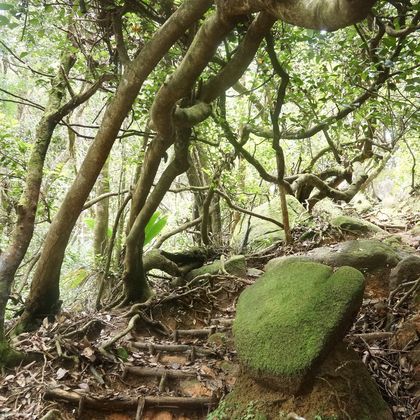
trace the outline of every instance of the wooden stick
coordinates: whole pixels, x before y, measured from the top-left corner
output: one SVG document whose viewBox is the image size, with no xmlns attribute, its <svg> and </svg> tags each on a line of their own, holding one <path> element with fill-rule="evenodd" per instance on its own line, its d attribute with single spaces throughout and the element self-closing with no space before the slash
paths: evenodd
<svg viewBox="0 0 420 420">
<path fill-rule="evenodd" d="M 192 378 L 197 376 L 197 373 L 192 371 L 188 371 L 174 370 L 162 368 L 153 368 L 143 367 L 125 366 L 123 374 L 124 378 L 128 374 L 139 376 L 148 377 L 160 377 L 165 375 L 169 378 Z M 200 376 L 205 377 L 205 374 Z"/>
<path fill-rule="evenodd" d="M 144 398 L 146 408 L 158 407 L 177 408 L 191 409 L 210 408 L 217 405 L 217 401 L 215 398 L 203 397 L 181 397 L 153 396 Z M 87 408 L 97 409 L 102 411 L 113 410 L 135 410 L 138 406 L 138 398 L 117 399 L 113 400 L 108 397 L 100 398 L 95 398 L 86 396 L 84 401 Z M 50 400 L 63 400 L 75 404 L 79 403 L 81 396 L 79 393 L 72 391 L 67 391 L 57 388 L 48 388 L 44 394 L 44 398 Z"/>
<path fill-rule="evenodd" d="M 395 310 L 399 308 L 409 297 L 413 292 L 415 292 L 418 287 L 420 283 L 420 276 L 416 281 L 415 283 L 406 293 L 394 307 L 393 309 Z"/>
<path fill-rule="evenodd" d="M 135 420 L 141 420 L 145 404 L 145 398 L 143 397 L 138 397 L 138 402 L 136 414 Z"/>
<path fill-rule="evenodd" d="M 210 327 L 212 328 L 201 329 L 181 330 L 176 330 L 178 335 L 178 337 L 207 337 L 212 334 L 216 333 L 216 328 L 214 327 Z"/>
<path fill-rule="evenodd" d="M 391 332 L 373 332 L 371 333 L 352 334 L 350 337 L 352 337 L 364 340 L 364 341 L 368 342 L 385 338 L 389 338 L 395 334 Z"/>
<path fill-rule="evenodd" d="M 162 351 L 172 353 L 182 353 L 186 352 L 191 351 L 192 347 L 191 345 L 177 345 L 155 344 L 143 342 L 133 342 L 132 345 L 134 348 L 142 350 L 148 350 L 153 356 L 156 352 L 156 351 L 160 352 Z M 195 347 L 196 355 L 212 356 L 216 356 L 215 352 L 211 350 L 199 347 Z"/>
</svg>

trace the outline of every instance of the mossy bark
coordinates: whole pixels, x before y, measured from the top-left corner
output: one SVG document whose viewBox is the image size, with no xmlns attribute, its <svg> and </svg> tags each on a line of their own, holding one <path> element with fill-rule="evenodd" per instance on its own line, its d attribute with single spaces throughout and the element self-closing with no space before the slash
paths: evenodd
<svg viewBox="0 0 420 420">
<path fill-rule="evenodd" d="M 109 207 L 109 197 L 98 202 L 96 206 L 96 213 L 94 233 L 94 253 L 97 267 L 100 268 L 106 255 L 108 240 Z M 97 195 L 99 196 L 110 191 L 109 176 L 109 158 L 103 168 L 98 181 Z"/>
<path fill-rule="evenodd" d="M 4 331 L 5 311 L 16 272 L 26 253 L 33 235 L 37 208 L 43 175 L 44 162 L 54 130 L 61 118 L 61 109 L 66 90 L 66 78 L 76 60 L 73 54 L 66 52 L 62 55 L 59 69 L 53 81 L 44 113 L 36 128 L 36 139 L 34 143 L 27 167 L 27 173 L 22 193 L 17 208 L 17 220 L 8 245 L 4 252 L 0 254 L 0 341 L 4 339 Z"/>
</svg>

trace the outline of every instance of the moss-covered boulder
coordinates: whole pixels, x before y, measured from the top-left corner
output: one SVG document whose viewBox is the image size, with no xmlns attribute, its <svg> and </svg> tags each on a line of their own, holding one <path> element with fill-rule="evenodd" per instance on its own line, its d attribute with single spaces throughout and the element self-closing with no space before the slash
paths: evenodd
<svg viewBox="0 0 420 420">
<path fill-rule="evenodd" d="M 334 272 L 332 268 L 318 263 L 286 260 L 260 278 L 256 283 L 245 290 L 239 298 L 236 317 L 233 328 L 235 344 L 241 364 L 258 380 L 272 385 L 283 391 L 297 392 L 303 381 L 317 364 L 325 357 L 334 345 L 343 338 L 351 325 L 361 305 L 364 287 L 364 277 L 360 272 L 350 267 L 342 267 Z"/>
<path fill-rule="evenodd" d="M 347 348 L 343 343 L 339 343 L 320 366 L 313 381 L 308 383 L 304 394 L 297 396 L 287 396 L 256 381 L 245 372 L 241 373 L 237 379 L 232 392 L 223 401 L 223 415 L 216 417 L 218 419 L 229 420 L 242 420 L 246 418 L 250 401 L 254 403 L 255 411 L 261 419 L 280 420 L 285 420 L 298 417 L 287 415 L 292 412 L 308 420 L 344 420 L 348 419 L 357 420 L 392 420 L 393 416 L 390 409 L 382 397 L 372 377 L 360 358 L 353 350 Z"/>
<path fill-rule="evenodd" d="M 387 233 L 384 230 L 372 223 L 358 218 L 345 215 L 341 215 L 332 219 L 331 224 L 336 227 L 342 230 L 354 233 L 366 233 L 364 234 L 371 233 Z"/>
<path fill-rule="evenodd" d="M 348 241 L 329 247 L 323 247 L 317 248 L 302 256 L 276 258 L 268 262 L 265 268 L 266 272 L 274 268 L 285 260 L 294 259 L 301 261 L 314 261 L 334 267 L 349 266 L 361 270 L 368 271 L 396 266 L 401 259 L 401 255 L 391 246 L 379 240 L 369 239 L 364 240 L 356 240 Z"/>
<path fill-rule="evenodd" d="M 247 274 L 247 269 L 245 257 L 242 255 L 235 255 L 230 258 L 223 263 L 219 260 L 215 261 L 210 264 L 201 267 L 190 271 L 186 276 L 186 278 L 188 281 L 198 276 L 206 274 L 214 275 L 219 273 L 224 269 L 229 274 L 234 275 L 238 277 L 243 277 Z"/>
<path fill-rule="evenodd" d="M 244 243 L 245 238 L 249 229 L 246 246 L 251 250 L 257 250 L 262 249 L 278 241 L 283 241 L 285 237 L 284 231 L 276 225 L 268 221 L 254 217 L 245 215 L 238 224 L 235 229 L 232 236 L 232 246 L 237 248 L 241 247 Z M 295 197 L 287 194 L 287 200 L 289 215 L 289 220 L 291 228 L 300 223 L 308 223 L 310 218 L 304 207 Z M 281 211 L 280 198 L 277 197 L 271 201 L 263 204 L 252 210 L 254 213 L 271 218 L 282 223 L 282 215 Z"/>
</svg>

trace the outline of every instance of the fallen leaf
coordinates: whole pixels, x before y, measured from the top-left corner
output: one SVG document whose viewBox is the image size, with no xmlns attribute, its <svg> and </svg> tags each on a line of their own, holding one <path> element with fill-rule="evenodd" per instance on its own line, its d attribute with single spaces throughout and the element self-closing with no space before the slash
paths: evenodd
<svg viewBox="0 0 420 420">
<path fill-rule="evenodd" d="M 63 378 L 68 372 L 68 370 L 61 368 L 59 368 L 56 374 L 56 379 L 59 380 Z"/>
</svg>

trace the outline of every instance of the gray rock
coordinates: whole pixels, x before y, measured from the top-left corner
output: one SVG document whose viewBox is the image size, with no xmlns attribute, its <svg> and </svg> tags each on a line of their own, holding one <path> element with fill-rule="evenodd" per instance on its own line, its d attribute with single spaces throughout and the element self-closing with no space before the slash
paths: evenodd
<svg viewBox="0 0 420 420">
<path fill-rule="evenodd" d="M 341 215 L 331 220 L 332 225 L 341 229 L 342 230 L 351 232 L 356 233 L 376 233 L 380 232 L 383 233 L 387 233 L 384 230 L 372 223 L 358 218 L 345 215 Z"/>
<path fill-rule="evenodd" d="M 392 290 L 399 286 L 402 282 L 415 280 L 420 277 L 420 256 L 412 255 L 405 258 L 398 263 L 391 271 L 389 281 L 390 290 Z"/>
<path fill-rule="evenodd" d="M 251 216 L 249 226 L 249 233 L 247 243 L 249 249 L 254 251 L 265 248 L 276 242 L 284 240 L 285 236 L 283 230 L 273 223 Z M 291 195 L 287 195 L 287 199 L 289 214 L 289 220 L 291 229 L 299 223 L 309 223 L 311 217 L 299 201 Z M 277 197 L 270 202 L 265 203 L 253 209 L 254 213 L 269 217 L 282 223 L 282 216 L 281 212 L 280 199 Z M 249 216 L 244 216 L 238 224 L 234 231 L 231 242 L 232 246 L 239 249 L 242 245 L 248 228 L 248 224 Z"/>
<path fill-rule="evenodd" d="M 265 270 L 268 271 L 275 267 L 278 263 L 290 258 L 297 259 L 301 261 L 313 261 L 329 265 L 335 267 L 350 266 L 360 270 L 364 270 L 368 271 L 378 269 L 396 266 L 402 257 L 389 245 L 378 240 L 370 239 L 364 240 L 356 240 L 348 241 L 329 247 L 323 247 L 317 248 L 302 256 L 288 257 L 282 257 L 271 260 L 267 263 Z"/>
</svg>

